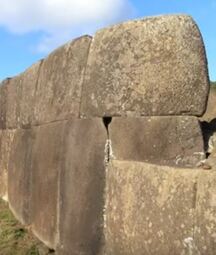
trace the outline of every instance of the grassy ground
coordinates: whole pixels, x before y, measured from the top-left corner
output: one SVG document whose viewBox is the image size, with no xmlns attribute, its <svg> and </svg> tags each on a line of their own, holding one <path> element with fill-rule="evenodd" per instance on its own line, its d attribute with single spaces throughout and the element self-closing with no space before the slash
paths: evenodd
<svg viewBox="0 0 216 255">
<path fill-rule="evenodd" d="M 8 208 L 7 204 L 1 199 L 0 200 L 0 255 L 44 255 L 53 254 L 51 255 L 55 254 L 47 248 L 40 242 L 30 233 L 25 229 L 23 227 L 14 217 Z"/>
</svg>

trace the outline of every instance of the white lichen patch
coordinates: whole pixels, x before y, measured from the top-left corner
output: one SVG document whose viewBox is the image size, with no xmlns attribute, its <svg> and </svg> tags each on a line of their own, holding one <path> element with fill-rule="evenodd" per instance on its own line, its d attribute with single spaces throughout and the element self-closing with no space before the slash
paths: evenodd
<svg viewBox="0 0 216 255">
<path fill-rule="evenodd" d="M 111 140 L 109 139 L 107 139 L 106 142 L 104 151 L 105 155 L 104 160 L 105 165 L 107 166 L 110 160 L 115 159 L 113 152 Z"/>
<path fill-rule="evenodd" d="M 186 250 L 186 253 L 183 254 L 192 255 L 200 255 L 200 253 L 197 248 L 194 240 L 193 237 L 188 237 L 183 240 L 183 244 Z"/>
</svg>

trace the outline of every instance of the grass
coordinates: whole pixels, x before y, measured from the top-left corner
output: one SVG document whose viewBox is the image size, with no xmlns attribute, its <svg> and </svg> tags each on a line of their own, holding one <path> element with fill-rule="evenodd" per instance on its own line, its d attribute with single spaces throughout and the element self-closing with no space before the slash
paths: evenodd
<svg viewBox="0 0 216 255">
<path fill-rule="evenodd" d="M 15 219 L 13 215 L 10 211 L 6 203 L 1 198 L 0 201 L 0 255 L 42 255 L 55 254 L 52 252 L 39 241 L 30 233 Z"/>
</svg>

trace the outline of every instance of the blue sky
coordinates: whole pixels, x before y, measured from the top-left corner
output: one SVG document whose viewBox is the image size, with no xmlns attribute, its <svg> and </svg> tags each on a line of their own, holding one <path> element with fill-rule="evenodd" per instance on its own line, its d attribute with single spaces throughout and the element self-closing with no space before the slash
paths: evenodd
<svg viewBox="0 0 216 255">
<path fill-rule="evenodd" d="M 130 0 L 33 0 L 0 0 L 0 80 L 15 75 L 24 70 L 33 63 L 44 57 L 55 48 L 73 38 L 86 33 L 93 34 L 99 28 L 129 19 L 155 15 L 174 13 L 183 13 L 190 14 L 198 24 L 204 39 L 206 48 L 209 66 L 210 79 L 216 81 L 216 30 L 214 26 L 216 11 L 216 0 Z"/>
</svg>

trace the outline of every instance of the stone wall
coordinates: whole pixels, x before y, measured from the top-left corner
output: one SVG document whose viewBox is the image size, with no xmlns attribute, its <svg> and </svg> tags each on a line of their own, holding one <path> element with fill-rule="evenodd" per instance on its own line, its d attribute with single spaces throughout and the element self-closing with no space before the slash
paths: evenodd
<svg viewBox="0 0 216 255">
<path fill-rule="evenodd" d="M 13 213 L 23 224 L 28 225 L 35 235 L 47 245 L 61 255 L 87 255 L 154 254 L 193 254 L 214 254 L 215 238 L 212 228 L 216 227 L 214 196 L 214 172 L 196 168 L 202 165 L 206 153 L 201 129 L 198 117 L 205 112 L 209 90 L 209 83 L 205 50 L 200 32 L 191 17 L 184 15 L 166 15 L 128 22 L 98 31 L 94 37 L 86 36 L 78 38 L 54 51 L 45 59 L 40 61 L 16 77 L 3 81 L 0 88 L 0 195 L 7 200 Z"/>
</svg>

